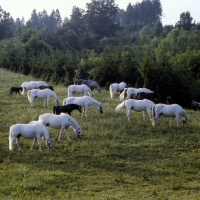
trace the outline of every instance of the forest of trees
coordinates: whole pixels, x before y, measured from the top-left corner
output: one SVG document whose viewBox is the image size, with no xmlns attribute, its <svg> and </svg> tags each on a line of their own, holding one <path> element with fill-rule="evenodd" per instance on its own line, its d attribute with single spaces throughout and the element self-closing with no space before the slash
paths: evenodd
<svg viewBox="0 0 200 200">
<path fill-rule="evenodd" d="M 169 95 L 173 97 L 173 101 L 186 106 L 190 105 L 191 98 L 200 101 L 200 23 L 196 23 L 193 19 L 190 12 L 186 12 L 180 13 L 180 20 L 174 25 L 162 25 L 162 5 L 160 0 L 144 0 L 135 4 L 128 3 L 126 10 L 121 9 L 115 4 L 115 0 L 94 0 L 86 4 L 86 11 L 74 5 L 70 19 L 66 18 L 63 20 L 58 9 L 53 10 L 49 16 L 45 10 L 38 12 L 34 9 L 30 15 L 30 18 L 26 23 L 23 18 L 14 20 L 8 11 L 4 11 L 0 4 L 0 67 L 5 68 L 14 72 L 33 75 L 34 77 L 57 84 L 62 84 L 67 86 L 74 83 L 74 80 L 80 78 L 96 80 L 102 87 L 108 87 L 110 83 L 125 81 L 130 87 L 146 87 L 161 94 L 164 100 Z"/>
</svg>

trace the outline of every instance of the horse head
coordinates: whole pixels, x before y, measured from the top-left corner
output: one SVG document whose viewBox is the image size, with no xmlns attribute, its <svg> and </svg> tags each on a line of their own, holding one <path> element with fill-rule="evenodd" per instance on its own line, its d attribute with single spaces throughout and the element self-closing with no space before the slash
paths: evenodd
<svg viewBox="0 0 200 200">
<path fill-rule="evenodd" d="M 52 139 L 50 138 L 49 137 L 46 141 L 46 146 L 51 150 L 53 146 L 52 143 Z"/>
<path fill-rule="evenodd" d="M 103 113 L 103 108 L 101 104 L 100 103 L 99 109 L 100 113 Z"/>
<path fill-rule="evenodd" d="M 92 92 L 90 92 L 90 96 L 93 97 L 94 95 L 94 93 Z"/>
<path fill-rule="evenodd" d="M 81 114 L 82 112 L 81 108 L 82 108 L 79 104 L 78 106 L 78 110 Z"/>
<path fill-rule="evenodd" d="M 99 86 L 97 89 L 99 93 L 101 92 L 101 88 Z"/>
<path fill-rule="evenodd" d="M 182 120 L 182 122 L 183 124 L 187 122 L 187 117 L 183 117 Z"/>
<path fill-rule="evenodd" d="M 55 101 L 56 101 L 57 105 L 60 105 L 60 101 L 58 97 Z"/>
<path fill-rule="evenodd" d="M 76 134 L 77 138 L 81 138 L 82 136 L 82 127 L 80 125 L 79 127 L 76 131 Z"/>
</svg>

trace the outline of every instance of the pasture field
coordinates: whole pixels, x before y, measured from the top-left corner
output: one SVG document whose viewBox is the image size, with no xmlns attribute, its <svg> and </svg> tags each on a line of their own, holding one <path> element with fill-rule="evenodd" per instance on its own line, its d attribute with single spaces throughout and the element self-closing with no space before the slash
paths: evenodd
<svg viewBox="0 0 200 200">
<path fill-rule="evenodd" d="M 104 90 L 99 94 L 95 89 L 94 94 L 94 98 L 101 102 L 105 113 L 100 114 L 97 107 L 89 107 L 87 118 L 81 116 L 77 110 L 73 111 L 72 115 L 82 127 L 83 133 L 82 139 L 77 139 L 72 129 L 69 129 L 69 135 L 72 141 L 68 141 L 64 132 L 59 143 L 57 139 L 60 130 L 49 128 L 53 142 L 53 150 L 51 151 L 46 148 L 44 140 L 42 143 L 42 151 L 38 151 L 38 146 L 36 143 L 32 151 L 29 150 L 33 140 L 21 138 L 21 142 L 22 152 L 18 151 L 16 144 L 14 144 L 14 152 L 9 152 L 8 137 L 9 127 L 14 124 L 19 123 L 27 123 L 34 120 L 37 120 L 39 115 L 49 112 L 52 113 L 52 107 L 56 104 L 51 98 L 49 108 L 43 108 L 43 100 L 36 99 L 35 108 L 31 108 L 30 104 L 26 96 L 18 95 L 9 96 L 8 90 L 12 86 L 20 86 L 23 81 L 37 80 L 30 77 L 0 69 L 0 100 L 1 104 L 0 109 L 0 199 L 21 199 L 25 200 L 36 199 L 49 199 L 102 200 L 130 200 L 128 199 L 173 200 L 177 199 L 186 200 L 196 200 L 200 198 L 200 111 L 185 110 L 190 117 L 187 123 L 177 128 L 175 121 L 170 129 L 169 124 L 170 119 L 162 117 L 163 122 L 163 126 L 152 127 L 151 123 L 147 115 L 146 121 L 142 119 L 142 113 L 132 112 L 130 117 L 131 121 L 127 121 L 125 109 L 115 113 L 115 108 L 120 102 L 117 93 L 112 100 L 108 91 Z M 67 97 L 67 87 L 56 85 L 55 92 L 61 101 Z"/>
</svg>

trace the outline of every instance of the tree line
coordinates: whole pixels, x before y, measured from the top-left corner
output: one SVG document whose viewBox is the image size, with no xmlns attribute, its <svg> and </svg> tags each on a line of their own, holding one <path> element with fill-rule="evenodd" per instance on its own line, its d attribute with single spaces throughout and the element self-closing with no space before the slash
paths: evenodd
<svg viewBox="0 0 200 200">
<path fill-rule="evenodd" d="M 126 10 L 121 9 L 116 5 L 114 0 L 94 0 L 86 4 L 86 11 L 76 6 L 73 7 L 70 19 L 66 18 L 62 20 L 58 9 L 52 11 L 49 16 L 45 10 L 39 13 L 34 9 L 29 20 L 25 23 L 23 19 L 18 18 L 14 20 L 9 13 L 5 11 L 0 6 L 0 67 L 8 69 L 15 72 L 22 73 L 26 75 L 30 74 L 37 78 L 57 84 L 61 84 L 66 85 L 73 84 L 74 80 L 80 78 L 96 80 L 101 86 L 107 88 L 110 83 L 125 81 L 129 86 L 136 87 L 146 87 L 162 95 L 163 99 L 169 95 L 173 97 L 173 101 L 187 106 L 192 99 L 200 100 L 199 84 L 200 76 L 200 24 L 193 21 L 190 12 L 184 12 L 180 14 L 180 20 L 174 25 L 167 25 L 163 26 L 161 21 L 162 13 L 162 6 L 160 0 L 145 0 L 140 3 L 133 4 L 129 3 Z"/>
</svg>

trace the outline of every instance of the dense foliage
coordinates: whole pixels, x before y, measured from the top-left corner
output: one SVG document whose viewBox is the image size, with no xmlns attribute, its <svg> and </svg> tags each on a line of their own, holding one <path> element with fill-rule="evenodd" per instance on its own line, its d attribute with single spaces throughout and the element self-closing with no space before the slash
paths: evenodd
<svg viewBox="0 0 200 200">
<path fill-rule="evenodd" d="M 162 13 L 162 6 L 160 0 L 145 0 L 140 3 L 132 4 L 127 5 L 127 10 L 120 9 L 114 0 L 94 0 L 86 4 L 87 11 L 74 6 L 70 19 L 66 18 L 63 21 L 58 10 L 52 12 L 49 16 L 45 10 L 39 13 L 34 9 L 29 20 L 25 23 L 23 19 L 19 19 L 14 20 L 9 13 L 0 8 L 0 67 L 4 68 L 27 75 L 30 74 L 37 78 L 66 85 L 72 84 L 76 78 L 94 79 L 102 86 L 107 86 L 111 83 L 125 81 L 129 86 L 140 87 L 144 86 L 161 94 L 164 98 L 169 95 L 173 97 L 174 101 L 183 105 L 189 105 L 191 99 L 200 100 L 200 30 L 200 24 L 195 22 L 189 12 L 180 14 L 180 20 L 174 25 L 167 25 L 163 26 L 161 21 Z"/>
</svg>

